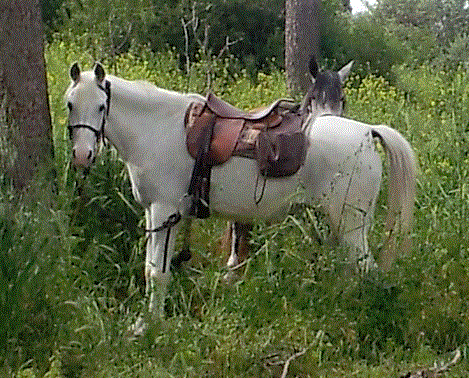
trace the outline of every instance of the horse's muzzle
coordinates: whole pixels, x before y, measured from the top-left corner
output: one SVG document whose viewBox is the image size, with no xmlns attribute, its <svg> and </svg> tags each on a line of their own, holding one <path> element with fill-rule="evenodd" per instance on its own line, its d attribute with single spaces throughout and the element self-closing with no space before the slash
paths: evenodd
<svg viewBox="0 0 469 378">
<path fill-rule="evenodd" d="M 90 148 L 80 148 L 76 147 L 72 149 L 72 162 L 75 167 L 84 168 L 89 168 L 92 163 L 94 162 L 95 156 L 94 151 Z"/>
</svg>

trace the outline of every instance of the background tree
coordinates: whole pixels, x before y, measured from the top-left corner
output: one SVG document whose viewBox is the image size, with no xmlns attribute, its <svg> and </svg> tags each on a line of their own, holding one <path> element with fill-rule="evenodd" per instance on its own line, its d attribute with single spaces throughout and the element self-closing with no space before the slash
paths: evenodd
<svg viewBox="0 0 469 378">
<path fill-rule="evenodd" d="M 372 13 L 373 19 L 386 27 L 388 31 L 398 38 L 403 49 L 408 50 L 409 62 L 420 64 L 430 61 L 439 65 L 449 64 L 454 66 L 467 61 L 467 54 L 460 54 L 469 42 L 468 32 L 469 26 L 469 8 L 466 0 L 430 0 L 426 1 L 416 0 L 380 0 Z"/>
<path fill-rule="evenodd" d="M 320 37 L 320 0 L 286 0 L 285 7 L 285 65 L 287 85 L 290 92 L 293 96 L 303 93 L 307 90 L 310 79 L 308 75 L 308 63 L 311 55 L 318 56 Z"/>
<path fill-rule="evenodd" d="M 322 65 L 336 70 L 351 60 L 355 60 L 354 72 L 365 73 L 372 72 L 392 80 L 392 66 L 404 63 L 417 66 L 430 61 L 439 64 L 456 66 L 467 61 L 465 52 L 468 44 L 469 11 L 466 0 L 380 0 L 368 12 L 353 15 L 350 10 L 350 0 L 112 0 L 41 0 L 46 11 L 44 17 L 50 39 L 52 31 L 57 32 L 56 37 L 63 41 L 73 41 L 79 48 L 89 52 L 93 59 L 102 60 L 126 52 L 135 47 L 133 52 L 137 54 L 148 45 L 153 52 L 173 49 L 180 58 L 180 67 L 187 71 L 187 60 L 194 62 L 207 57 L 233 56 L 239 64 L 230 64 L 230 73 L 239 72 L 238 68 L 245 68 L 255 80 L 260 70 L 268 72 L 273 65 L 281 69 L 286 68 L 287 76 L 296 69 L 304 69 L 301 56 L 292 56 L 293 52 L 287 50 L 295 48 L 308 58 L 313 49 Z M 298 32 L 310 36 L 305 39 L 306 47 L 299 47 Z M 285 66 L 285 55 L 290 58 Z"/>
<path fill-rule="evenodd" d="M 3 99 L 2 106 L 3 119 L 7 125 L 3 129 L 8 132 L 8 143 L 3 145 L 0 151 L 0 156 L 8 154 L 12 164 L 10 168 L 15 186 L 21 188 L 26 186 L 40 167 L 48 166 L 52 153 L 52 143 L 51 122 L 48 99 L 44 56 L 43 29 L 39 0 L 1 0 L 0 5 L 0 90 Z"/>
</svg>

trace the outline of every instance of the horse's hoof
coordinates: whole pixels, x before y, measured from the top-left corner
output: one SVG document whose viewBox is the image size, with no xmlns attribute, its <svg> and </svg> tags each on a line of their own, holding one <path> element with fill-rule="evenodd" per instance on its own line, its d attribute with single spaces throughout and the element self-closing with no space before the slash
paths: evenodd
<svg viewBox="0 0 469 378">
<path fill-rule="evenodd" d="M 240 279 L 240 275 L 233 270 L 229 270 L 226 274 L 223 275 L 223 280 L 226 284 L 231 285 L 232 285 L 239 281 Z"/>
<path fill-rule="evenodd" d="M 129 328 L 130 334 L 129 339 L 134 340 L 135 340 L 142 337 L 146 332 L 148 328 L 148 325 L 146 321 L 141 317 L 139 317 L 135 323 Z"/>
</svg>

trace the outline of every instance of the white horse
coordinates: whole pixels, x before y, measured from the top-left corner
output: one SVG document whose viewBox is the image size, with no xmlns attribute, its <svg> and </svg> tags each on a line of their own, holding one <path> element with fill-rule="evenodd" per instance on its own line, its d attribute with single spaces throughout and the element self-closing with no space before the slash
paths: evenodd
<svg viewBox="0 0 469 378">
<path fill-rule="evenodd" d="M 313 87 L 305 99 L 309 108 L 308 133 L 310 144 L 308 156 L 302 173 L 305 192 L 307 203 L 316 202 L 326 215 L 330 226 L 333 238 L 350 246 L 355 253 L 355 258 L 363 264 L 365 271 L 375 263 L 368 245 L 368 234 L 372 225 L 377 198 L 380 190 L 382 175 L 382 162 L 375 145 L 376 141 L 381 144 L 386 154 L 388 169 L 388 181 L 387 216 L 385 229 L 386 239 L 380 253 L 378 262 L 382 270 L 388 271 L 397 257 L 396 238 L 400 232 L 402 236 L 401 251 L 407 251 L 410 247 L 410 234 L 412 226 L 416 184 L 417 162 L 413 151 L 407 140 L 397 131 L 385 125 L 371 125 L 340 117 L 343 109 L 344 96 L 340 86 L 344 81 L 343 71 L 348 65 L 347 75 L 352 62 L 337 73 L 332 72 L 320 73 L 314 65 L 310 67 L 313 80 Z"/>
<path fill-rule="evenodd" d="M 336 72 L 330 71 L 319 71 L 316 59 L 312 57 L 309 63 L 309 67 L 312 83 L 303 100 L 301 105 L 300 112 L 304 114 L 309 114 L 307 122 L 310 126 L 309 129 L 316 118 L 323 116 L 330 115 L 340 116 L 343 112 L 344 106 L 344 93 L 342 87 L 351 70 L 353 64 L 353 60 Z M 245 224 L 238 222 L 228 222 L 228 226 L 221 240 L 221 246 L 222 250 L 229 250 L 230 254 L 228 260 L 227 265 L 230 270 L 229 276 L 243 265 L 243 260 L 249 255 L 249 241 L 252 224 Z M 329 240 L 347 242 L 346 233 L 341 232 L 335 225 L 342 220 L 335 217 L 329 217 L 329 223 L 331 224 L 333 236 Z M 368 243 L 355 243 L 349 242 L 350 246 L 356 247 L 362 244 L 361 251 L 367 251 L 368 247 Z M 339 199 L 339 197 L 331 198 L 332 201 Z M 321 204 L 321 201 L 315 201 L 316 203 Z M 366 256 L 366 252 L 361 254 Z"/>
<path fill-rule="evenodd" d="M 161 89 L 144 82 L 130 82 L 114 76 L 107 76 L 102 66 L 97 63 L 92 71 L 82 72 L 75 63 L 70 69 L 71 83 L 66 93 L 72 144 L 72 161 L 77 166 L 87 168 L 94 162 L 100 140 L 105 136 L 116 149 L 127 166 L 135 199 L 145 208 L 146 226 L 149 231 L 145 267 L 145 272 L 150 314 L 161 315 L 168 282 L 170 278 L 169 264 L 174 253 L 175 234 L 180 227 L 179 214 L 187 214 L 189 203 L 185 200 L 195 160 L 187 152 L 184 119 L 189 105 L 194 101 L 204 101 L 200 95 L 182 94 Z M 309 146 L 305 164 L 295 175 L 285 178 L 267 179 L 261 203 L 256 203 L 254 196 L 257 186 L 258 168 L 255 160 L 235 156 L 224 164 L 213 168 L 211 180 L 210 206 L 214 213 L 242 223 L 251 223 L 257 220 L 268 220 L 285 214 L 294 195 L 302 188 L 305 203 L 319 204 L 329 219 L 336 235 L 353 249 L 356 257 L 368 266 L 374 263 L 368 251 L 367 232 L 371 224 L 375 204 L 381 181 L 382 165 L 374 145 L 374 136 L 380 140 L 389 156 L 390 180 L 390 219 L 399 217 L 406 233 L 411 224 L 415 175 L 415 160 L 410 146 L 398 132 L 384 126 L 372 126 L 338 117 L 324 116 L 308 123 Z"/>
<path fill-rule="evenodd" d="M 396 257 L 396 220 L 400 219 L 400 227 L 404 236 L 401 249 L 405 250 L 409 248 L 409 234 L 412 224 L 415 189 L 416 161 L 410 145 L 397 131 L 382 125 L 368 125 L 340 117 L 344 107 L 344 95 L 342 87 L 351 70 L 353 60 L 337 72 L 329 71 L 320 72 L 314 57 L 309 66 L 312 84 L 302 103 L 302 110 L 310 115 L 306 121 L 309 139 L 311 144 L 305 166 L 300 173 L 305 188 L 304 195 L 306 204 L 315 204 L 326 216 L 331 232 L 330 241 L 343 243 L 351 248 L 351 260 L 358 260 L 365 271 L 374 265 L 374 259 L 368 247 L 368 234 L 372 225 L 377 197 L 381 186 L 382 168 L 381 161 L 375 150 L 375 140 L 381 142 L 387 154 L 389 165 L 388 214 L 385 232 L 387 237 L 379 258 L 380 265 L 383 270 L 389 270 Z M 247 257 L 249 248 L 248 242 L 252 225 L 231 221 L 222 239 L 222 250 L 230 249 L 230 255 L 227 265 L 232 271 L 243 265 L 242 260 Z"/>
<path fill-rule="evenodd" d="M 316 202 L 326 215 L 334 239 L 351 247 L 356 259 L 364 264 L 365 271 L 375 263 L 368 245 L 368 234 L 372 226 L 376 202 L 380 190 L 382 175 L 382 164 L 380 156 L 376 150 L 375 142 L 379 142 L 385 151 L 388 168 L 388 181 L 387 216 L 385 230 L 386 239 L 380 252 L 378 262 L 381 269 L 388 272 L 397 256 L 396 237 L 402 234 L 401 251 L 407 251 L 410 247 L 410 234 L 412 226 L 417 167 L 417 161 L 409 143 L 399 132 L 385 125 L 371 125 L 340 117 L 343 110 L 344 96 L 341 86 L 344 82 L 344 70 L 348 76 L 352 62 L 336 73 L 330 71 L 319 73 L 314 61 L 310 68 L 314 84 L 304 100 L 309 107 L 308 133 L 310 144 L 309 152 L 303 171 L 303 183 L 306 188 L 307 203 Z"/>
</svg>

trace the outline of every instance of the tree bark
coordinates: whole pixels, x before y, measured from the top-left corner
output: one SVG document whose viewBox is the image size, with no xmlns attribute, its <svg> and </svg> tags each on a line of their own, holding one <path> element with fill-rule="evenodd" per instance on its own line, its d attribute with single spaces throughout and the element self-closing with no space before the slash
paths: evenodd
<svg viewBox="0 0 469 378">
<path fill-rule="evenodd" d="M 39 170 L 50 167 L 52 155 L 52 130 L 48 97 L 44 53 L 43 29 L 40 4 L 39 0 L 0 0 L 0 92 L 2 116 L 0 122 L 6 124 L 2 128 L 7 131 L 7 135 L 2 137 L 4 142 L 0 144 L 0 156 L 10 171 L 15 187 L 25 189 Z"/>
<path fill-rule="evenodd" d="M 287 86 L 292 96 L 296 96 L 306 92 L 309 87 L 310 82 L 308 64 L 311 55 L 318 57 L 320 37 L 320 0 L 286 0 L 285 8 L 286 12 L 285 37 L 285 62 Z"/>
</svg>

